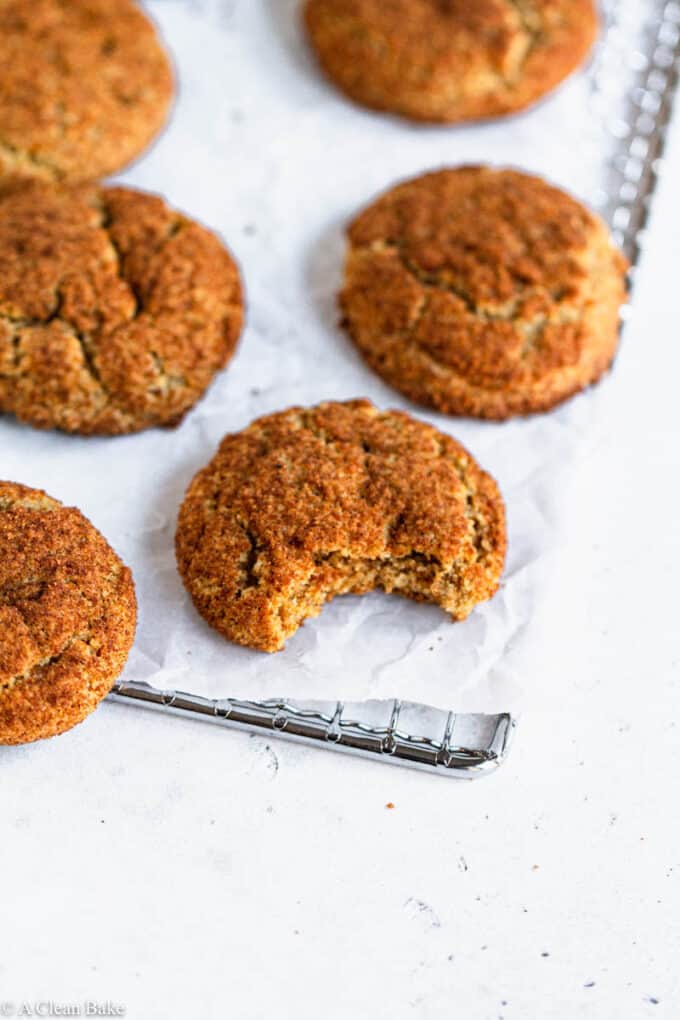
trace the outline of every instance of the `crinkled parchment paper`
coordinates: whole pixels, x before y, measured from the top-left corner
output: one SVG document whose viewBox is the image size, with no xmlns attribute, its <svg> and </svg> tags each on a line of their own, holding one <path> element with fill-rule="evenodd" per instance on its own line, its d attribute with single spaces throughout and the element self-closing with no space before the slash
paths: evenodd
<svg viewBox="0 0 680 1020">
<path fill-rule="evenodd" d="M 397 696 L 454 709 L 507 710 L 525 705 L 544 682 L 543 665 L 532 658 L 532 628 L 540 627 L 540 600 L 550 576 L 550 553 L 560 539 L 570 463 L 582 450 L 598 405 L 595 390 L 551 414 L 500 425 L 450 419 L 415 408 L 371 374 L 337 326 L 335 296 L 340 282 L 344 223 L 365 203 L 396 180 L 439 166 L 475 161 L 518 166 L 540 173 L 594 204 L 601 198 L 603 131 L 589 115 L 593 76 L 579 74 L 531 113 L 493 124 L 448 128 L 415 126 L 351 106 L 321 79 L 303 41 L 296 0 L 156 0 L 148 5 L 175 56 L 180 93 L 169 128 L 153 149 L 121 181 L 164 194 L 170 202 L 222 234 L 242 266 L 248 294 L 248 322 L 237 357 L 179 429 L 112 439 L 85 439 L 35 431 L 4 417 L 0 422 L 0 476 L 40 487 L 66 502 L 82 508 L 134 570 L 140 606 L 139 630 L 125 677 L 213 696 L 365 699 Z M 499 482 L 508 507 L 509 557 L 501 591 L 465 622 L 453 625 L 442 611 L 383 594 L 338 598 L 300 629 L 283 652 L 270 656 L 231 645 L 212 631 L 195 612 L 176 572 L 173 545 L 177 509 L 189 480 L 212 455 L 221 437 L 263 414 L 297 403 L 367 396 L 380 406 L 406 408 L 460 439 Z"/>
</svg>

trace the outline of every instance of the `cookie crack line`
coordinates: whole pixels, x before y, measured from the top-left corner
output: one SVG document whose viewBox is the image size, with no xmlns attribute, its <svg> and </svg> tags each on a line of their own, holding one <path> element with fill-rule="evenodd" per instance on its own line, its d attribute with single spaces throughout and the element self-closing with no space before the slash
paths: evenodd
<svg viewBox="0 0 680 1020">
<path fill-rule="evenodd" d="M 116 274 L 119 280 L 125 283 L 135 303 L 134 311 L 129 321 L 133 321 L 139 316 L 142 303 L 139 296 L 124 273 L 124 259 L 111 233 L 112 217 L 110 210 L 103 195 L 99 193 L 96 199 L 96 205 L 100 215 L 99 228 L 105 233 L 110 249 L 114 256 L 116 264 Z"/>
<path fill-rule="evenodd" d="M 69 318 L 62 314 L 63 302 L 62 288 L 66 277 L 62 276 L 58 281 L 55 288 L 56 301 L 53 310 L 43 318 L 11 315 L 0 311 L 0 321 L 9 322 L 15 329 L 11 338 L 14 352 L 13 359 L 15 370 L 21 367 L 21 330 L 45 327 L 55 322 L 62 325 L 78 343 L 82 353 L 84 369 L 92 382 L 98 387 L 102 401 L 97 413 L 112 405 L 117 406 L 120 402 L 100 373 L 96 361 L 99 346 L 102 340 L 100 328 L 91 333 L 82 330 Z M 96 205 L 100 213 L 98 228 L 104 232 L 111 250 L 115 257 L 117 279 L 124 283 L 134 302 L 134 312 L 112 331 L 111 338 L 119 330 L 127 327 L 143 315 L 148 316 L 152 323 L 153 318 L 145 307 L 147 303 L 125 271 L 125 261 L 111 230 L 113 219 L 105 197 L 100 193 L 96 199 Z M 156 380 L 150 387 L 161 385 L 185 384 L 186 379 L 167 373 L 164 360 L 157 351 L 151 349 L 149 353 L 156 372 Z M 150 254 L 149 258 L 158 256 L 164 248 L 180 231 L 184 224 L 183 218 L 176 213 L 171 220 L 164 235 Z M 0 378 L 8 378 L 8 373 L 0 371 Z M 150 281 L 149 288 L 153 289 L 154 281 Z"/>
<path fill-rule="evenodd" d="M 475 509 L 474 502 L 476 491 L 470 483 L 466 468 L 458 460 L 454 460 L 454 464 L 465 493 L 465 513 L 472 530 L 471 541 L 476 553 L 476 562 L 481 562 L 488 558 L 484 543 L 485 521 Z"/>
<path fill-rule="evenodd" d="M 534 51 L 540 43 L 543 32 L 532 24 L 532 17 L 540 21 L 540 13 L 536 6 L 528 0 L 505 0 L 508 8 L 517 14 L 523 31 L 528 38 L 528 45 L 516 70 L 514 77 L 503 76 L 503 80 L 510 87 L 516 84 L 515 78 L 520 77 Z"/>
<path fill-rule="evenodd" d="M 50 180 L 54 183 L 59 183 L 64 180 L 65 174 L 57 164 L 46 157 L 38 155 L 27 150 L 21 149 L 7 141 L 5 138 L 0 137 L 0 152 L 4 153 L 13 164 L 20 165 L 23 163 L 27 163 L 35 168 L 45 170 L 49 175 Z"/>
<path fill-rule="evenodd" d="M 523 335 L 524 342 L 518 358 L 518 363 L 528 358 L 535 350 L 538 339 L 547 325 L 572 325 L 578 329 L 583 323 L 586 310 L 586 300 L 574 305 L 565 306 L 563 297 L 559 289 L 542 286 L 519 284 L 519 292 L 496 311 L 480 306 L 466 289 L 459 284 L 443 280 L 435 273 L 430 273 L 422 269 L 404 255 L 404 242 L 379 240 L 366 244 L 353 246 L 354 254 L 363 253 L 369 256 L 373 253 L 387 250 L 395 252 L 403 268 L 425 291 L 422 302 L 412 320 L 403 330 L 403 335 L 420 349 L 421 345 L 413 338 L 429 309 L 431 299 L 428 295 L 434 292 L 450 294 L 463 302 L 467 312 L 481 323 L 506 323 L 519 329 Z M 518 309 L 527 296 L 538 291 L 547 293 L 559 312 L 555 317 L 541 312 L 526 320 L 519 314 Z M 454 374 L 461 379 L 466 379 L 465 374 L 455 370 L 452 366 L 436 357 L 431 351 L 424 351 L 433 364 Z"/>
<path fill-rule="evenodd" d="M 249 543 L 249 547 L 241 559 L 241 572 L 243 583 L 239 585 L 237 597 L 241 597 L 244 591 L 258 587 L 260 583 L 260 578 L 256 572 L 256 568 L 262 548 L 260 543 L 254 532 L 248 523 L 244 523 L 241 519 L 237 518 L 237 523 Z"/>
<path fill-rule="evenodd" d="M 95 355 L 91 349 L 91 338 L 84 332 L 78 329 L 76 325 L 69 319 L 60 314 L 62 300 L 60 296 L 56 310 L 51 313 L 43 319 L 28 318 L 8 315 L 0 312 L 0 321 L 10 322 L 15 328 L 11 339 L 13 347 L 13 360 L 15 369 L 21 369 L 21 331 L 42 328 L 57 323 L 66 329 L 69 335 L 78 342 L 83 358 L 83 365 L 88 376 L 99 388 L 104 399 L 104 405 L 115 402 L 114 396 L 107 387 L 96 366 Z M 19 371 L 11 374 L 0 372 L 0 378 L 13 378 L 27 374 Z M 61 282 L 57 289 L 60 293 Z"/>
<path fill-rule="evenodd" d="M 133 314 L 125 323 L 133 322 L 143 314 L 148 316 L 153 321 L 147 306 L 148 302 L 135 286 L 133 282 L 125 272 L 125 257 L 117 244 L 112 232 L 114 219 L 105 195 L 100 192 L 97 197 L 96 204 L 101 216 L 99 227 L 105 232 L 107 239 L 116 261 L 118 279 L 125 283 L 135 303 L 135 309 Z M 147 259 L 155 258 L 163 252 L 168 243 L 176 237 L 186 225 L 184 217 L 177 213 L 173 213 L 164 235 L 153 249 L 147 253 Z M 152 290 L 157 280 L 153 279 L 147 283 L 147 290 Z"/>
<path fill-rule="evenodd" d="M 441 280 L 436 273 L 428 273 L 405 255 L 406 242 L 398 238 L 393 240 L 383 239 L 355 247 L 356 251 L 391 250 L 396 252 L 403 267 L 421 286 L 444 293 L 449 293 L 463 301 L 468 311 L 484 321 L 504 321 L 514 324 L 518 321 L 517 308 L 532 286 L 527 287 L 513 274 L 513 280 L 520 292 L 511 300 L 509 313 L 487 311 L 481 307 L 467 290 L 459 284 Z M 397 214 L 402 235 L 406 232 L 407 224 L 405 212 L 397 206 Z M 545 288 L 551 299 L 560 306 L 562 299 L 561 293 L 556 289 Z"/>
<path fill-rule="evenodd" d="M 423 269 L 404 254 L 405 242 L 380 240 L 369 244 L 352 246 L 355 252 L 373 253 L 387 250 L 396 252 L 403 267 L 421 286 L 428 289 L 452 294 L 460 299 L 471 313 L 483 321 L 516 323 L 522 321 L 517 309 L 528 293 L 538 290 L 544 291 L 559 309 L 563 304 L 564 298 L 561 288 L 552 288 L 539 285 L 523 284 L 513 275 L 513 279 L 518 288 L 518 293 L 501 306 L 504 310 L 491 311 L 476 302 L 468 290 L 459 284 L 442 280 L 436 272 L 431 273 Z"/>
<path fill-rule="evenodd" d="M 23 673 L 15 676 L 6 681 L 0 683 L 0 693 L 8 690 L 21 683 L 29 683 L 36 679 L 34 675 L 37 670 L 43 670 L 58 663 L 77 642 L 81 642 L 96 652 L 96 647 L 93 643 L 96 630 L 108 614 L 108 603 L 117 583 L 120 579 L 123 567 L 117 565 L 103 581 L 104 593 L 102 597 L 102 605 L 100 613 L 87 621 L 84 630 L 68 638 L 63 646 L 57 652 L 34 663 Z M 23 618 L 23 614 L 19 606 L 11 605 L 15 610 Z M 2 600 L 0 591 L 0 605 Z"/>
<path fill-rule="evenodd" d="M 27 578 L 15 583 L 11 583 L 0 586 L 0 605 L 12 606 L 23 617 L 21 609 L 17 602 L 35 602 L 41 598 L 49 582 L 49 578 Z M 4 509 L 0 504 L 0 510 Z"/>
<path fill-rule="evenodd" d="M 125 272 L 125 259 L 116 242 L 111 229 L 113 220 L 109 207 L 104 196 L 100 194 L 98 203 L 102 218 L 99 226 L 105 231 L 111 249 L 115 255 L 119 279 L 125 283 L 135 303 L 134 313 L 126 322 L 116 329 L 124 328 L 144 315 L 152 324 L 155 320 L 148 308 L 148 302 Z M 165 383 L 169 387 L 176 384 L 186 385 L 186 379 L 182 376 L 173 375 L 166 370 L 165 360 L 157 350 L 151 349 L 149 354 L 156 370 L 156 384 Z M 174 214 L 167 226 L 165 234 L 147 257 L 151 259 L 160 255 L 168 244 L 182 231 L 186 224 L 184 218 L 178 214 Z M 157 282 L 154 278 L 147 282 L 147 289 L 152 292 Z"/>
<path fill-rule="evenodd" d="M 38 670 L 43 670 L 57 664 L 76 642 L 81 641 L 89 647 L 92 636 L 89 630 L 84 634 L 80 634 L 74 635 L 67 640 L 65 644 L 58 652 L 53 655 L 37 661 L 31 665 L 27 671 L 11 678 L 8 681 L 0 682 L 0 693 L 4 692 L 13 688 L 21 683 L 31 682 L 35 677 L 32 675 Z"/>
<path fill-rule="evenodd" d="M 100 389 L 104 398 L 104 406 L 111 403 L 115 403 L 115 397 L 104 381 L 96 365 L 96 352 L 91 349 L 91 339 L 82 331 L 77 328 L 73 323 L 66 319 L 60 318 L 60 322 L 65 326 L 73 337 L 78 343 L 82 354 L 84 366 L 92 381 L 96 383 Z"/>
</svg>

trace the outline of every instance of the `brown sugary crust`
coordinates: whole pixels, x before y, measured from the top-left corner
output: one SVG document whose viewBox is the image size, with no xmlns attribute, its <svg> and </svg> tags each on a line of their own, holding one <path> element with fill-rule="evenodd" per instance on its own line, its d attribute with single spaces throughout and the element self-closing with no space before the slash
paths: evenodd
<svg viewBox="0 0 680 1020">
<path fill-rule="evenodd" d="M 584 61 L 596 38 L 598 23 L 593 0 L 307 0 L 304 12 L 306 28 L 324 73 L 348 96 L 364 106 L 418 120 L 437 122 L 455 122 L 495 117 L 524 109 L 554 88 Z"/>
<path fill-rule="evenodd" d="M 234 351 L 243 323 L 243 302 L 239 271 L 232 257 L 214 234 L 169 208 L 160 197 L 129 189 L 77 185 L 60 188 L 33 183 L 0 198 L 0 410 L 36 427 L 85 434 L 118 435 L 151 427 L 176 425 L 202 395 L 216 373 L 224 367 Z"/>
<path fill-rule="evenodd" d="M 620 308 L 626 296 L 627 261 L 613 244 L 604 223 L 572 198 L 538 178 L 514 171 L 475 166 L 433 172 L 396 186 L 375 201 L 351 223 L 344 285 L 340 298 L 345 327 L 371 367 L 390 384 L 415 401 L 449 414 L 494 419 L 545 411 L 598 380 L 611 364 L 618 344 Z"/>
<path fill-rule="evenodd" d="M 200 614 L 231 641 L 269 652 L 278 651 L 306 618 L 318 615 L 326 601 L 339 594 L 360 594 L 378 588 L 442 606 L 455 619 L 464 619 L 476 604 L 494 595 L 502 573 L 506 544 L 504 505 L 495 482 L 454 439 L 404 413 L 378 410 L 368 400 L 329 402 L 308 409 L 295 407 L 257 420 L 242 432 L 226 436 L 213 460 L 193 479 L 181 508 L 176 538 L 178 568 Z"/>
<path fill-rule="evenodd" d="M 0 744 L 12 746 L 60 734 L 84 720 L 107 694 L 124 665 L 133 642 L 136 622 L 136 603 L 132 575 L 96 529 L 77 509 L 66 507 L 43 492 L 10 482 L 0 482 Z"/>
<path fill-rule="evenodd" d="M 173 70 L 151 23 L 133 0 L 2 0 L 0 7 L 0 187 L 17 180 L 36 179 L 53 182 L 93 180 L 120 170 L 145 148 L 165 123 L 173 93 Z"/>
</svg>

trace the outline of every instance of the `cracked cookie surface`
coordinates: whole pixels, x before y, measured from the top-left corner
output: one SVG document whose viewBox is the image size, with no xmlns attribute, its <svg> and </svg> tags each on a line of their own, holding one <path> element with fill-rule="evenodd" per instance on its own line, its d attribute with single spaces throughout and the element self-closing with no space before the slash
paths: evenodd
<svg viewBox="0 0 680 1020">
<path fill-rule="evenodd" d="M 124 167 L 148 145 L 165 122 L 173 92 L 172 68 L 150 21 L 132 0 L 3 0 L 0 4 L 0 187 L 18 179 L 40 179 L 51 182 L 91 180 L 106 176 Z"/>
<path fill-rule="evenodd" d="M 592 0 L 307 0 L 304 13 L 307 30 L 323 71 L 342 91 L 361 105 L 418 120 L 448 122 L 494 117 L 522 110 L 554 88 L 585 60 L 597 34 L 597 18 Z"/>
<path fill-rule="evenodd" d="M 618 343 L 620 308 L 626 296 L 627 261 L 614 246 L 604 223 L 571 197 L 535 177 L 514 171 L 477 167 L 437 171 L 395 186 L 363 211 L 348 227 L 349 250 L 340 302 L 347 331 L 371 367 L 390 384 L 415 401 L 450 414 L 496 419 L 547 410 L 595 381 L 610 367 Z"/>
<path fill-rule="evenodd" d="M 98 706 L 123 668 L 134 639 L 136 619 L 136 605 L 132 575 L 96 529 L 77 509 L 65 507 L 39 490 L 9 482 L 0 482 L 0 744 L 20 744 L 57 735 L 78 724 Z"/>
<path fill-rule="evenodd" d="M 506 542 L 504 506 L 495 482 L 454 439 L 402 412 L 378 410 L 366 399 L 286 410 L 257 420 L 241 432 L 225 436 L 214 459 L 192 480 L 180 511 L 176 540 L 177 566 L 200 614 L 229 640 L 268 652 L 278 651 L 306 618 L 318 615 L 326 601 L 339 594 L 360 594 L 378 588 L 442 606 L 454 619 L 464 619 L 480 601 L 490 598 L 497 589 L 503 567 Z"/>
<path fill-rule="evenodd" d="M 169 208 L 159 197 L 129 189 L 73 185 L 61 188 L 33 183 L 0 198 L 0 410 L 36 427 L 86 434 L 117 435 L 150 427 L 176 425 L 202 395 L 216 373 L 224 367 L 234 351 L 242 327 L 243 305 L 240 279 L 236 264 L 217 237 L 201 226 Z"/>
</svg>

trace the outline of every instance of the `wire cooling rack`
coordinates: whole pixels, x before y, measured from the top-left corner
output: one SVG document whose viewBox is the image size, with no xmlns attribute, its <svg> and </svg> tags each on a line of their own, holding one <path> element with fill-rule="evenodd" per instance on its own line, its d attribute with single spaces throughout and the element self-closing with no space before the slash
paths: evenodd
<svg viewBox="0 0 680 1020">
<path fill-rule="evenodd" d="M 603 36 L 589 74 L 591 93 L 591 114 L 596 117 L 609 144 L 610 152 L 604 164 L 605 176 L 594 204 L 612 228 L 614 238 L 629 258 L 634 271 L 644 245 L 645 230 L 653 196 L 662 166 L 662 158 L 678 80 L 680 61 L 680 0 L 607 0 L 603 5 Z"/>
<path fill-rule="evenodd" d="M 601 5 L 603 28 L 599 45 L 587 73 L 591 93 L 588 114 L 598 147 L 603 151 L 603 176 L 591 202 L 611 226 L 614 238 L 631 261 L 633 275 L 643 247 L 652 197 L 661 171 L 665 139 L 677 86 L 680 61 L 680 0 L 606 0 Z M 218 701 L 172 690 L 161 691 L 143 683 L 120 680 L 109 695 L 111 700 L 229 727 L 258 732 L 456 778 L 474 778 L 495 770 L 505 760 L 516 721 L 509 715 L 457 714 L 406 701 L 368 701 L 357 703 L 269 700 L 261 702 L 226 698 Z"/>
</svg>

